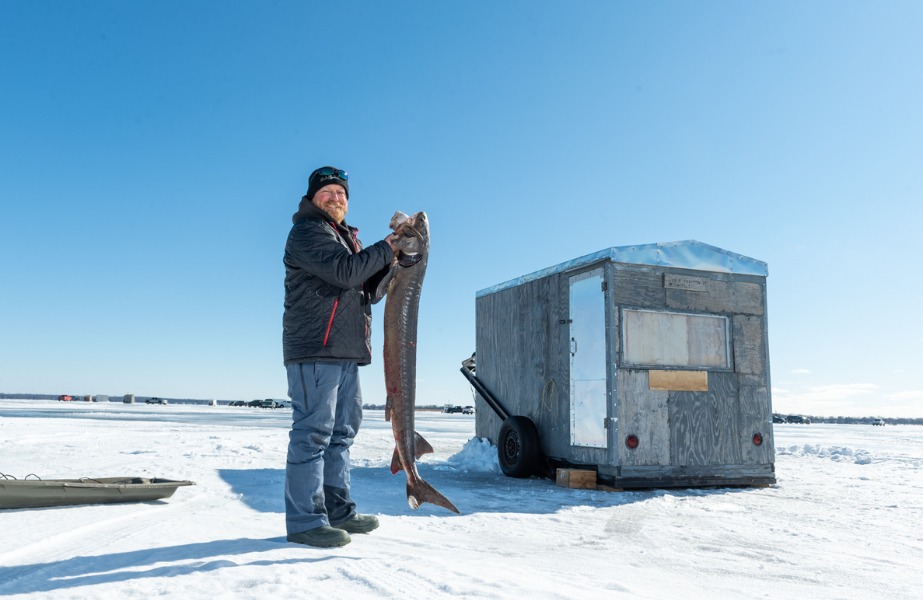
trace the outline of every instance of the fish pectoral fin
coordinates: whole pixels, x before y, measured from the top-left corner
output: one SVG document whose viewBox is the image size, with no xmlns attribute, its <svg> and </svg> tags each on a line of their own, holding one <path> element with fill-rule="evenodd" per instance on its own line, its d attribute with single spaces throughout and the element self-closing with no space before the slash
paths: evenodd
<svg viewBox="0 0 923 600">
<path fill-rule="evenodd" d="M 434 453 L 434 450 L 430 443 L 423 438 L 420 434 L 415 431 L 414 433 L 415 443 L 415 455 L 416 459 L 420 459 L 424 454 Z"/>
<path fill-rule="evenodd" d="M 395 448 L 390 467 L 392 474 L 396 474 L 399 471 L 403 470 L 403 466 L 398 452 L 396 446 Z"/>
<path fill-rule="evenodd" d="M 386 403 L 384 413 L 386 423 L 391 421 L 391 415 L 392 399 L 390 395 L 386 397 Z"/>
</svg>

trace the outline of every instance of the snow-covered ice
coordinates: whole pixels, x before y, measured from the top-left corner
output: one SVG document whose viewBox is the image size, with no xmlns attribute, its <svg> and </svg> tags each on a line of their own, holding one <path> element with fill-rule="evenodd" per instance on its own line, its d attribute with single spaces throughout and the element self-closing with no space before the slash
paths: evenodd
<svg viewBox="0 0 923 600">
<path fill-rule="evenodd" d="M 43 478 L 138 476 L 194 480 L 195 487 L 180 487 L 171 498 L 156 502 L 0 511 L 0 596 L 39 598 L 347 598 L 813 598 L 919 598 L 923 582 L 923 426 L 775 425 L 777 485 L 769 487 L 612 492 L 564 489 L 541 479 L 516 480 L 501 475 L 493 446 L 474 437 L 474 418 L 469 415 L 417 412 L 417 429 L 437 450 L 420 461 L 420 473 L 460 508 L 460 516 L 429 504 L 410 510 L 405 497 L 405 475 L 388 470 L 394 439 L 381 411 L 368 411 L 353 450 L 352 489 L 361 511 L 380 516 L 381 528 L 339 549 L 317 549 L 285 543 L 282 492 L 289 417 L 287 410 L 178 405 L 160 406 L 1 400 L 0 405 L 0 472 L 21 478 L 33 472 Z"/>
</svg>

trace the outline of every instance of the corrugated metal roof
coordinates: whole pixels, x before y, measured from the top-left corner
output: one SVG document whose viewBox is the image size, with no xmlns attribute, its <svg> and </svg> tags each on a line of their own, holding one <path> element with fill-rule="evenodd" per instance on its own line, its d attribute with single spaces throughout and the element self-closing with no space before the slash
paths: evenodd
<svg viewBox="0 0 923 600">
<path fill-rule="evenodd" d="M 680 241 L 617 247 L 613 247 L 552 266 L 476 292 L 477 297 L 489 294 L 556 273 L 567 271 L 607 259 L 618 263 L 672 267 L 705 271 L 763 276 L 768 276 L 768 263 L 693 240 Z"/>
</svg>

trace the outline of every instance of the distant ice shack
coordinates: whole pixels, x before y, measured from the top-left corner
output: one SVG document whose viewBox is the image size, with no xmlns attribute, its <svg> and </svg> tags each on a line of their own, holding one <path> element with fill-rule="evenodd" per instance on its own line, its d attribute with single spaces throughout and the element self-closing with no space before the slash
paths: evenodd
<svg viewBox="0 0 923 600">
<path fill-rule="evenodd" d="M 553 464 L 596 469 L 599 480 L 621 488 L 770 484 L 775 482 L 766 307 L 767 263 L 693 240 L 609 248 L 479 291 L 476 295 L 476 376 L 512 415 L 526 416 L 535 423 L 542 454 Z M 501 419 L 477 396 L 476 435 L 497 441 Z"/>
</svg>

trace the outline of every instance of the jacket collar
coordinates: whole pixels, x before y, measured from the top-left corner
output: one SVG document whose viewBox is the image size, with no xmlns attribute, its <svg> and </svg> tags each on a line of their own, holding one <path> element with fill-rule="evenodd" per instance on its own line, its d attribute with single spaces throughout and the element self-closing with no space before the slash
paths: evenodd
<svg viewBox="0 0 923 600">
<path fill-rule="evenodd" d="M 359 247 L 357 239 L 358 230 L 345 222 L 337 223 L 330 215 L 310 202 L 303 201 L 299 207 L 299 211 L 293 215 L 293 223 L 296 224 L 311 220 L 318 220 L 326 223 L 333 227 L 348 246 L 358 252 Z"/>
</svg>

